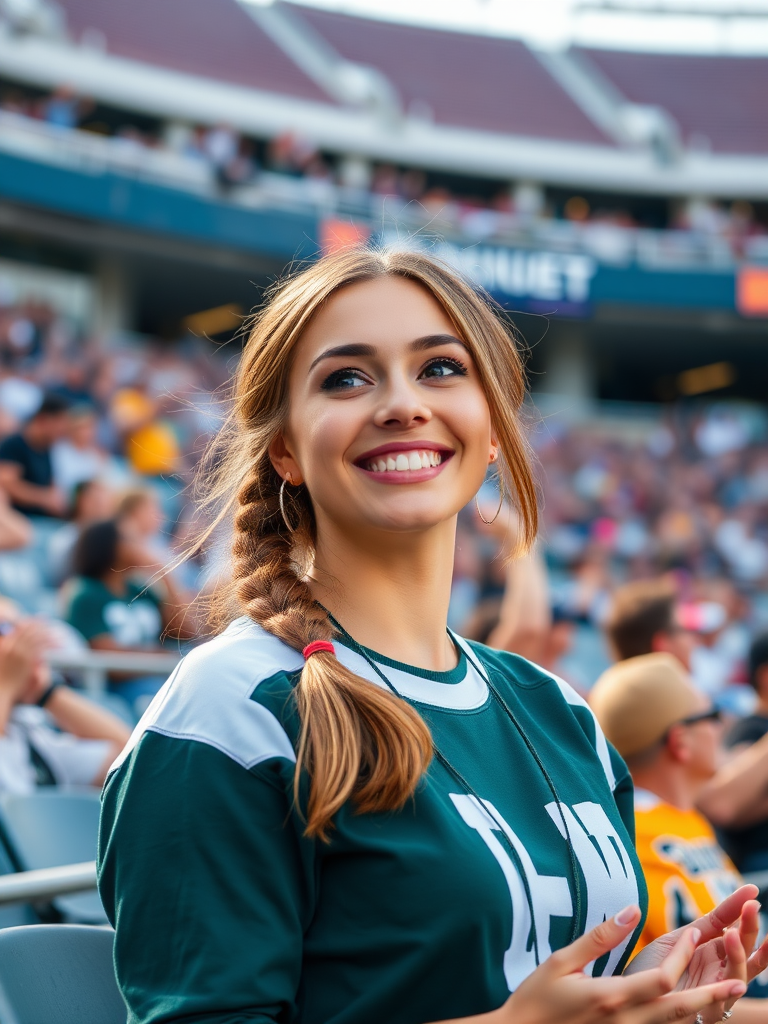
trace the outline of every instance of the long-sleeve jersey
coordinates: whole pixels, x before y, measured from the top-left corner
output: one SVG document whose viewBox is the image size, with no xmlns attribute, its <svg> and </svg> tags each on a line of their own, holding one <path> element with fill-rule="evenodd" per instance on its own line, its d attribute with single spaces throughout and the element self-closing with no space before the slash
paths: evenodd
<svg viewBox="0 0 768 1024">
<path fill-rule="evenodd" d="M 605 739 L 588 707 L 568 685 L 521 658 L 455 638 L 460 657 L 456 669 L 437 674 L 368 652 L 397 691 L 422 714 L 444 759 L 434 758 L 411 800 L 397 812 L 359 814 L 351 801 L 338 812 L 329 844 L 304 836 L 307 783 L 296 807 L 293 786 L 299 725 L 293 694 L 303 657 L 247 619 L 239 619 L 219 636 L 188 654 L 154 700 L 105 784 L 99 854 L 100 893 L 116 932 L 116 970 L 132 1024 L 166 1021 L 215 1024 L 420 1024 L 492 1011 L 553 951 L 630 903 L 646 904 L 645 887 L 634 850 L 632 788 L 627 768 Z M 374 685 L 385 685 L 364 656 L 337 641 L 339 659 Z M 634 936 L 588 969 L 596 974 L 621 971 L 641 926 Z M 518 724 L 489 689 L 489 678 Z"/>
</svg>

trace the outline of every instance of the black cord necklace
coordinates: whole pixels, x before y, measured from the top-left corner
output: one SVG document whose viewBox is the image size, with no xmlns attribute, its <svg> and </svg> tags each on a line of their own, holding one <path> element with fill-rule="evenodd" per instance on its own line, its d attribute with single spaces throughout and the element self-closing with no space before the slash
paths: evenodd
<svg viewBox="0 0 768 1024">
<path fill-rule="evenodd" d="M 580 869 L 559 795 L 555 785 L 541 758 L 502 695 L 490 679 L 490 675 L 482 670 L 469 650 L 465 650 L 467 660 L 486 683 L 490 693 L 504 712 L 521 738 L 550 789 L 561 820 L 568 849 L 575 894 L 575 906 L 570 941 L 575 941 L 579 936 L 583 899 Z M 436 758 L 458 783 L 494 821 L 498 828 L 502 841 L 510 854 L 523 884 L 530 915 L 534 952 L 537 965 L 541 962 L 539 951 L 533 901 L 529 883 L 520 855 L 506 833 L 504 825 L 482 799 L 471 784 L 434 743 L 433 748 Z M 356 641 L 333 615 L 321 605 L 328 615 L 330 621 L 349 647 L 362 657 L 392 693 L 411 704 L 415 703 L 397 690 L 365 648 Z M 448 635 L 453 643 L 458 646 L 449 630 Z"/>
</svg>

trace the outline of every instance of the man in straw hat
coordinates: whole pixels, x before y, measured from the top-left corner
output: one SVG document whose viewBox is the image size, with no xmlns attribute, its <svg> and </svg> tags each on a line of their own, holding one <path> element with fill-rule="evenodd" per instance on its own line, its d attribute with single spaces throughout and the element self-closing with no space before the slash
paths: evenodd
<svg viewBox="0 0 768 1024">
<path fill-rule="evenodd" d="M 605 734 L 626 761 L 635 783 L 636 846 L 649 889 L 649 912 L 637 950 L 667 932 L 688 923 L 711 911 L 720 901 L 743 883 L 735 868 L 719 845 L 711 825 L 696 808 L 699 797 L 717 771 L 721 753 L 720 712 L 696 689 L 677 658 L 666 652 L 633 657 L 613 666 L 600 677 L 590 694 L 590 703 Z M 734 1022 L 768 1021 L 767 987 L 753 981 L 748 995 L 734 1011 Z"/>
</svg>

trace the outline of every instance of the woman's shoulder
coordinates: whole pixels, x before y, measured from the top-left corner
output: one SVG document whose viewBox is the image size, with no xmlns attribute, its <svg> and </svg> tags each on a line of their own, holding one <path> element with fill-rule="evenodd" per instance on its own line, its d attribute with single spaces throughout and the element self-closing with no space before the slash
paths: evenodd
<svg viewBox="0 0 768 1024">
<path fill-rule="evenodd" d="M 294 681 L 303 664 L 302 656 L 249 619 L 243 618 L 235 621 L 222 633 L 187 653 L 153 700 L 113 769 L 118 768 L 132 753 L 145 735 L 152 734 L 181 742 L 201 744 L 218 750 L 245 769 L 251 769 L 264 762 L 275 758 L 295 763 L 296 716 L 291 695 Z"/>
<path fill-rule="evenodd" d="M 584 698 L 566 681 L 552 672 L 517 654 L 491 648 L 479 643 L 466 641 L 501 691 L 509 690 L 528 703 L 534 696 L 541 700 L 542 710 L 546 710 L 547 715 L 559 714 L 568 716 L 583 733 L 599 758 L 611 789 L 615 788 L 617 780 L 617 763 L 618 755 L 614 756 L 594 713 Z"/>
</svg>

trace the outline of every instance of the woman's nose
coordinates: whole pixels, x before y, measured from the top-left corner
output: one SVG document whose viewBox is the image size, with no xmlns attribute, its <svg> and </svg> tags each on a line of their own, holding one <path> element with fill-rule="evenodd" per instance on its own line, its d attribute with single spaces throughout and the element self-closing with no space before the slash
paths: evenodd
<svg viewBox="0 0 768 1024">
<path fill-rule="evenodd" d="M 374 417 L 377 426 L 403 428 L 415 423 L 427 423 L 432 417 L 432 412 L 421 389 L 411 381 L 401 379 L 391 381 L 382 391 L 381 400 Z"/>
</svg>

